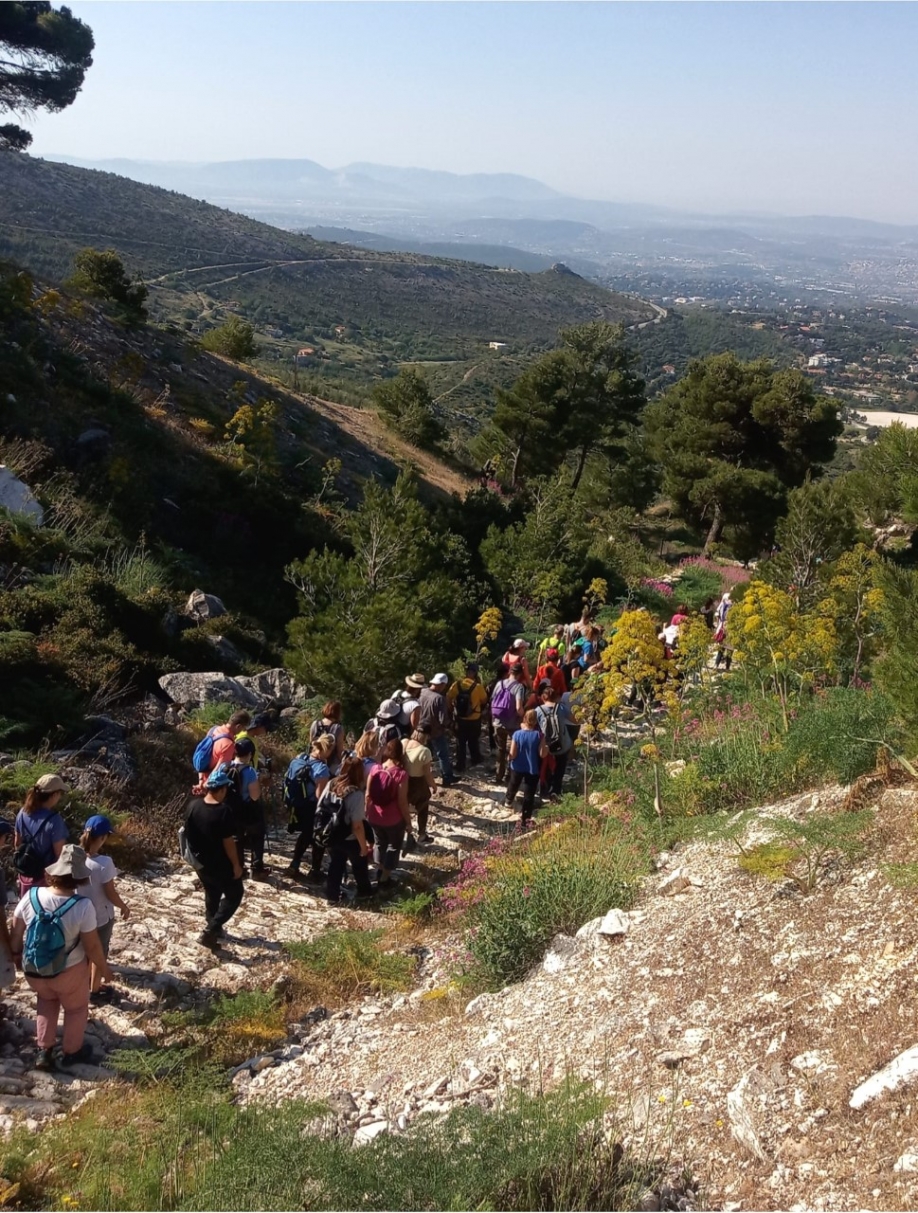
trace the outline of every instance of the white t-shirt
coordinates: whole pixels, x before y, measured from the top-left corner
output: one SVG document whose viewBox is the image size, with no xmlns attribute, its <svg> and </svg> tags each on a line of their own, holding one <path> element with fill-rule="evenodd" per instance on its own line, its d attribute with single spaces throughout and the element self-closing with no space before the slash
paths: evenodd
<svg viewBox="0 0 918 1213">
<path fill-rule="evenodd" d="M 98 928 L 104 926 L 115 918 L 115 907 L 105 893 L 103 886 L 116 878 L 120 873 L 110 857 L 101 853 L 93 857 L 87 857 L 86 864 L 91 876 L 87 893 L 95 908 Z"/>
<path fill-rule="evenodd" d="M 76 894 L 78 900 L 61 918 L 60 923 L 65 939 L 65 948 L 71 949 L 67 957 L 65 969 L 87 960 L 82 942 L 78 942 L 82 934 L 97 928 L 96 912 L 92 902 L 88 897 Z M 41 887 L 37 889 L 39 904 L 46 911 L 54 911 L 64 905 L 72 894 L 62 894 L 53 892 L 50 888 Z M 23 920 L 26 930 L 36 916 L 31 904 L 29 893 L 18 902 L 13 917 Z"/>
</svg>

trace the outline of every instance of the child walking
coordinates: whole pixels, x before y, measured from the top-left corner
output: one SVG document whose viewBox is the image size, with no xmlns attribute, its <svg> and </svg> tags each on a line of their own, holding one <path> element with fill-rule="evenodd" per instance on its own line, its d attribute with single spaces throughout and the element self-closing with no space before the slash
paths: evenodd
<svg viewBox="0 0 918 1213">
<path fill-rule="evenodd" d="M 86 853 L 86 864 L 90 877 L 87 892 L 96 911 L 98 933 L 104 956 L 108 957 L 115 916 L 115 908 L 120 908 L 122 919 L 130 917 L 130 910 L 115 888 L 115 879 L 120 874 L 111 858 L 101 853 L 109 836 L 115 832 L 111 822 L 105 815 L 93 815 L 86 821 L 80 843 Z M 103 988 L 101 971 L 96 965 L 91 964 L 90 1002 L 97 1005 L 114 1001 L 114 992 L 110 985 Z"/>
</svg>

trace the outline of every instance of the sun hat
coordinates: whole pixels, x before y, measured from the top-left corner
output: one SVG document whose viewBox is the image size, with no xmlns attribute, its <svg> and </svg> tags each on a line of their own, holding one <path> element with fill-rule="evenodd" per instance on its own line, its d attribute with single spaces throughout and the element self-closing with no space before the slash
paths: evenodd
<svg viewBox="0 0 918 1213">
<path fill-rule="evenodd" d="M 115 833 L 115 828 L 110 820 L 106 815 L 98 814 L 88 818 L 84 826 L 84 831 L 94 837 L 98 837 Z"/>
<path fill-rule="evenodd" d="M 529 642 L 522 638 L 515 639 L 511 646 L 511 650 L 529 649 Z"/>
<path fill-rule="evenodd" d="M 426 679 L 423 673 L 413 673 L 405 678 L 406 686 L 416 690 L 421 690 L 425 688 L 427 684 Z"/>
<path fill-rule="evenodd" d="M 393 720 L 401 715 L 402 705 L 399 701 L 390 698 L 383 701 L 380 705 L 377 714 L 377 718 L 384 721 Z"/>
<path fill-rule="evenodd" d="M 44 774 L 36 782 L 35 786 L 41 793 L 48 794 L 56 792 L 65 792 L 69 789 L 59 775 L 55 774 Z"/>
<path fill-rule="evenodd" d="M 233 781 L 228 772 L 228 764 L 222 763 L 211 772 L 205 783 L 206 790 L 216 790 L 222 788 L 231 786 Z"/>
<path fill-rule="evenodd" d="M 442 672 L 434 675 L 431 681 L 431 686 L 441 686 L 449 684 L 449 678 L 447 674 Z"/>
<path fill-rule="evenodd" d="M 86 854 L 83 848 L 74 844 L 68 844 L 63 847 L 60 855 L 56 862 L 45 869 L 46 874 L 50 876 L 69 876 L 78 881 L 86 880 L 90 877 L 86 862 Z"/>
</svg>

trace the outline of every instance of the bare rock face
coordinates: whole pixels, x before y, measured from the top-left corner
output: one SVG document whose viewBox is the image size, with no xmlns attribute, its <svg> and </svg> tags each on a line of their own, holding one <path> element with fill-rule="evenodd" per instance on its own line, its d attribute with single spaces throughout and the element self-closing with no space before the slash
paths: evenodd
<svg viewBox="0 0 918 1213">
<path fill-rule="evenodd" d="M 200 621 L 204 621 L 222 616 L 227 613 L 226 608 L 221 599 L 214 595 L 208 594 L 199 589 L 194 589 L 185 604 L 184 613 Z"/>
<path fill-rule="evenodd" d="M 275 708 L 300 707 L 306 702 L 307 689 L 299 685 L 288 671 L 279 668 L 261 672 L 251 676 L 230 677 L 220 672 L 181 672 L 164 675 L 159 680 L 160 689 L 176 704 L 191 711 L 210 703 L 231 703 L 238 707 L 260 710 Z"/>
<path fill-rule="evenodd" d="M 42 526 L 44 522 L 44 511 L 28 486 L 22 481 L 5 465 L 0 464 L 0 504 L 12 513 L 26 517 L 37 526 Z"/>
<path fill-rule="evenodd" d="M 849 1101 L 850 1108 L 858 1109 L 887 1092 L 891 1092 L 906 1084 L 914 1083 L 918 1075 L 918 1046 L 913 1046 L 900 1054 L 884 1067 L 859 1085 L 853 1092 Z"/>
</svg>

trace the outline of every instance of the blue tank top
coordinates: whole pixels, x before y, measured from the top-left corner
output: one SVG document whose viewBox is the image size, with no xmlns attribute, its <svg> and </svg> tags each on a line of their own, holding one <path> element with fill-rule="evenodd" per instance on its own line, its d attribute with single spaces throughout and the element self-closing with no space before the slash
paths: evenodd
<svg viewBox="0 0 918 1213">
<path fill-rule="evenodd" d="M 540 773 L 541 762 L 539 754 L 542 738 L 541 733 L 537 730 L 527 730 L 521 729 L 513 734 L 513 741 L 517 744 L 518 755 L 510 761 L 511 769 L 525 774 L 536 775 Z"/>
</svg>

